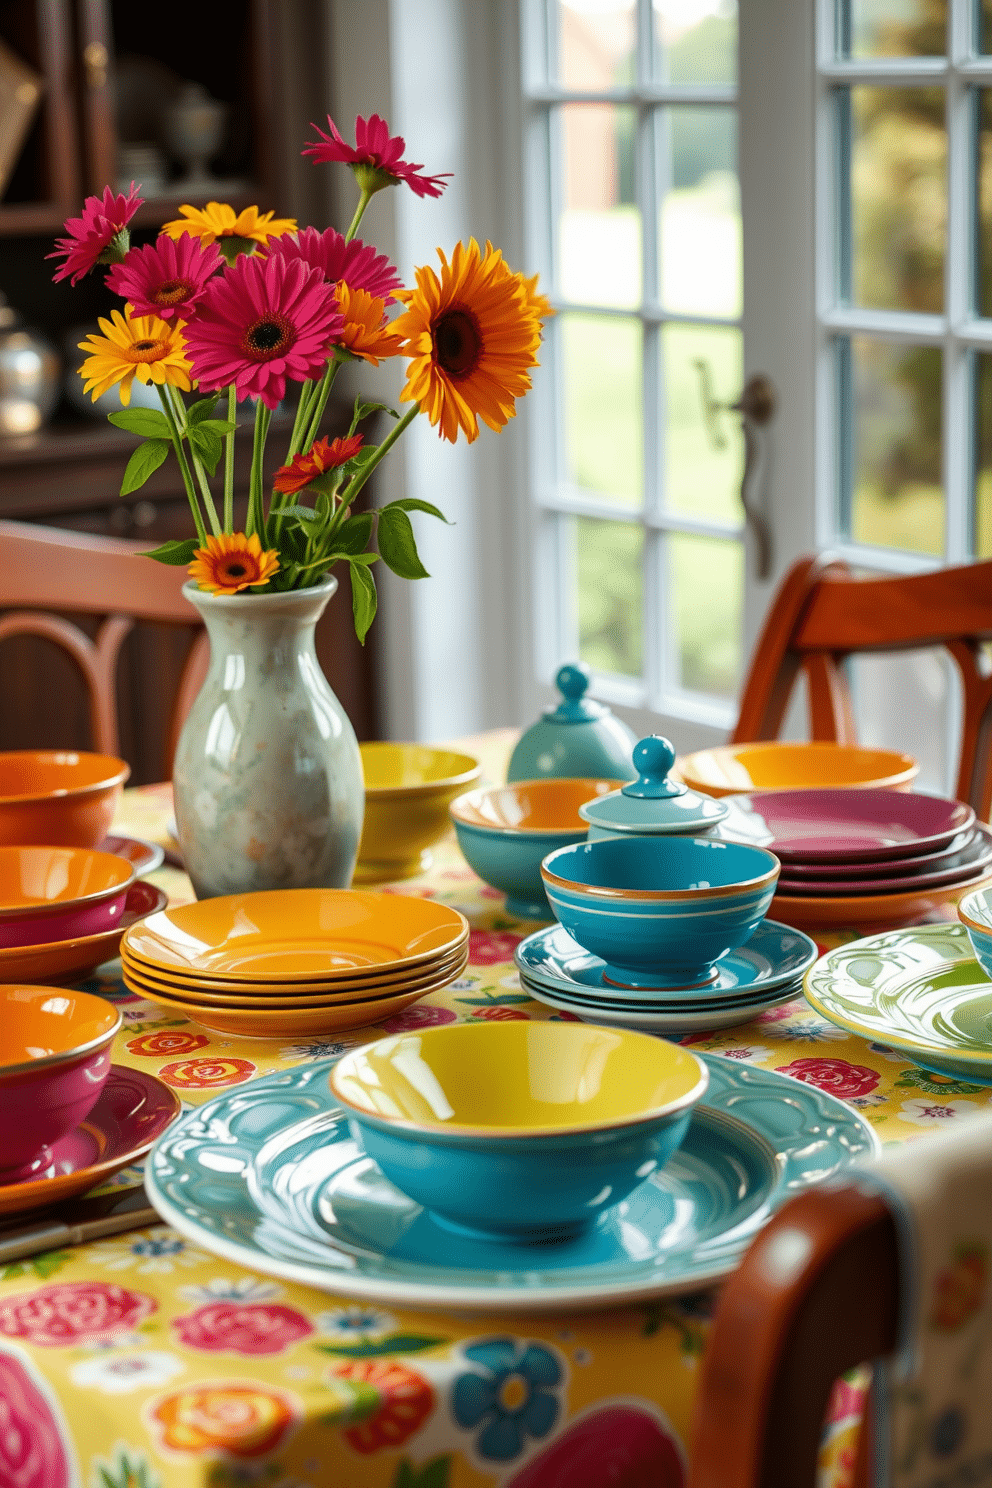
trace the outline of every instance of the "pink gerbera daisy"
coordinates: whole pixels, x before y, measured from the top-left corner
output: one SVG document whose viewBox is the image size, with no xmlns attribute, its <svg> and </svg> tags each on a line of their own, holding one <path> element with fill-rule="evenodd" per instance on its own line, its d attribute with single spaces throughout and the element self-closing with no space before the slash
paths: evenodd
<svg viewBox="0 0 992 1488">
<path fill-rule="evenodd" d="M 301 260 L 309 266 L 320 269 L 326 281 L 333 285 L 342 279 L 354 290 L 362 289 L 387 304 L 395 302 L 392 291 L 402 287 L 402 280 L 386 256 L 377 253 L 374 246 L 355 239 L 347 242 L 343 235 L 331 227 L 321 232 L 311 226 L 300 231 L 295 240 L 290 236 L 274 240 L 270 247 L 270 252 Z"/>
<path fill-rule="evenodd" d="M 330 134 L 325 134 L 317 125 L 312 125 L 320 139 L 301 152 L 318 163 L 345 162 L 351 166 L 362 189 L 370 193 L 404 180 L 418 196 L 440 196 L 451 173 L 430 176 L 422 175 L 423 166 L 400 159 L 406 145 L 402 136 L 390 137 L 387 122 L 374 113 L 366 122 L 360 115 L 356 119 L 356 147 L 351 147 L 346 144 L 329 115 L 327 120 Z"/>
<path fill-rule="evenodd" d="M 276 255 L 265 258 L 243 254 L 220 276 L 212 280 L 198 303 L 196 317 L 187 332 L 187 353 L 193 361 L 194 375 L 205 392 L 235 384 L 238 398 L 257 397 L 273 410 L 283 398 L 287 379 L 299 381 L 321 377 L 328 361 L 330 344 L 341 334 L 343 323 L 332 286 L 325 284 L 320 271 Z"/>
<path fill-rule="evenodd" d="M 194 317 L 196 303 L 201 299 L 211 277 L 223 267 L 224 257 L 213 243 L 205 248 L 200 240 L 187 233 L 175 240 L 163 233 L 154 244 L 130 249 L 122 263 L 112 266 L 106 280 L 108 287 L 132 305 L 132 313 L 137 316 L 156 315 L 165 320 L 178 317 L 188 321 Z"/>
<path fill-rule="evenodd" d="M 65 262 L 53 276 L 54 283 L 71 276 L 73 286 L 100 262 L 120 262 L 129 248 L 128 224 L 142 203 L 133 181 L 127 195 L 115 194 L 110 186 L 105 189 L 102 199 L 94 196 L 86 199 L 80 218 L 69 218 L 64 225 L 67 237 L 56 240 L 56 249 L 45 257 L 52 258 L 65 257 Z"/>
</svg>

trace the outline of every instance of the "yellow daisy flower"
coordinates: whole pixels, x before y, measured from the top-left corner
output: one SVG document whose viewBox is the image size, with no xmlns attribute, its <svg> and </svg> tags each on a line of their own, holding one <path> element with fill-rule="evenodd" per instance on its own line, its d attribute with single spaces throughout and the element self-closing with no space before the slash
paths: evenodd
<svg viewBox="0 0 992 1488">
<path fill-rule="evenodd" d="M 192 363 L 185 355 L 184 321 L 167 322 L 156 316 L 131 317 L 131 305 L 125 305 L 125 312 L 112 311 L 110 320 L 100 317 L 98 323 L 103 335 L 91 334 L 77 346 L 89 354 L 79 372 L 85 378 L 84 392 L 92 392 L 93 401 L 118 382 L 121 404 L 129 406 L 134 377 L 143 383 L 168 384 L 188 392 L 191 387 Z"/>
<path fill-rule="evenodd" d="M 217 536 L 209 535 L 206 539 L 206 547 L 197 549 L 193 560 L 188 567 L 188 573 L 201 589 L 217 595 L 233 595 L 245 589 L 259 587 L 267 584 L 280 565 L 277 550 L 262 551 L 258 533 L 253 533 L 250 538 L 241 533 L 225 534 Z"/>
<path fill-rule="evenodd" d="M 401 400 L 417 402 L 445 439 L 454 442 L 461 427 L 470 443 L 477 439 L 479 419 L 498 432 L 515 413 L 515 398 L 524 395 L 531 385 L 528 368 L 536 364 L 544 303 L 532 284 L 506 267 L 501 253 L 488 243 L 484 255 L 473 238 L 467 248 L 457 243 L 450 264 L 440 249 L 442 271 L 440 280 L 429 266 L 416 269 L 416 289 L 395 292 L 407 308 L 391 328 L 406 338 L 403 352 L 411 358 Z"/>
<path fill-rule="evenodd" d="M 185 232 L 200 239 L 204 247 L 215 242 L 229 263 L 241 253 L 254 253 L 259 246 L 265 247 L 270 238 L 297 232 L 296 219 L 276 219 L 273 212 L 259 213 L 257 206 L 250 206 L 236 214 L 231 206 L 211 201 L 203 210 L 185 204 L 179 208 L 184 217 L 164 224 L 161 232 L 178 240 Z"/>
<path fill-rule="evenodd" d="M 345 321 L 344 330 L 335 336 L 335 344 L 341 345 L 354 356 L 365 360 L 377 367 L 380 359 L 399 354 L 403 345 L 403 337 L 397 334 L 385 315 L 385 303 L 383 299 L 374 297 L 366 290 L 352 288 L 342 279 L 337 284 L 335 290 L 339 310 Z"/>
</svg>

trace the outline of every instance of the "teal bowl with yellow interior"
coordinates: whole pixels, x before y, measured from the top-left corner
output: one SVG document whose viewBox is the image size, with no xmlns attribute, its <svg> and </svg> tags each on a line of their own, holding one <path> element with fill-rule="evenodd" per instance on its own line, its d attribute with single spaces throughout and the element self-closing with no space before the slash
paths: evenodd
<svg viewBox="0 0 992 1488">
<path fill-rule="evenodd" d="M 774 894 L 780 868 L 778 857 L 764 848 L 712 839 L 670 836 L 599 840 L 561 849 L 545 858 L 541 870 L 549 901 L 558 920 L 578 944 L 604 961 L 603 982 L 651 991 L 698 988 L 717 979 L 717 962 L 730 951 L 745 943 L 764 917 Z"/>
<path fill-rule="evenodd" d="M 612 779 L 552 777 L 521 781 L 498 787 L 469 791 L 452 801 L 450 811 L 460 849 L 468 864 L 485 883 L 507 895 L 506 912 L 521 918 L 547 920 L 553 919 L 541 875 L 541 860 L 558 848 L 585 840 L 589 829 L 579 814 L 580 808 L 615 791 L 622 782 Z"/>
<path fill-rule="evenodd" d="M 330 1089 L 347 1110 L 353 1135 L 389 1181 L 457 1234 L 522 1242 L 565 1240 L 584 1232 L 664 1166 L 685 1137 L 693 1109 L 705 1092 L 709 1076 L 705 1063 L 689 1051 L 646 1034 L 582 1024 L 516 1021 L 503 1023 L 451 1024 L 386 1038 L 347 1053 L 330 1071 Z"/>
</svg>

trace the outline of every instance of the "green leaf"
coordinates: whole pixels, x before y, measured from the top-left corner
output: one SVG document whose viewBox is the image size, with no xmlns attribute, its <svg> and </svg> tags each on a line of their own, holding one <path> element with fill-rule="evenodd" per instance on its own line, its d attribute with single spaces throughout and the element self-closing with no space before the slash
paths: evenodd
<svg viewBox="0 0 992 1488">
<path fill-rule="evenodd" d="M 401 577 L 412 580 L 430 576 L 420 560 L 410 518 L 395 503 L 379 511 L 377 537 L 378 548 L 383 560 L 389 568 Z"/>
<path fill-rule="evenodd" d="M 198 423 L 197 427 L 202 430 L 208 430 L 212 433 L 220 437 L 225 436 L 236 429 L 236 425 L 226 420 L 209 418 L 206 418 Z"/>
<path fill-rule="evenodd" d="M 57 1272 L 71 1257 L 71 1252 L 67 1250 L 54 1250 L 38 1254 L 31 1258 L 30 1267 L 40 1279 L 44 1280 Z"/>
<path fill-rule="evenodd" d="M 342 552 L 358 554 L 363 553 L 369 543 L 375 518 L 371 512 L 363 512 L 355 515 L 347 519 L 334 535 L 335 544 Z"/>
<path fill-rule="evenodd" d="M 220 437 L 210 429 L 209 422 L 198 426 L 190 426 L 188 432 L 189 442 L 209 475 L 213 475 L 223 452 L 223 443 Z"/>
<path fill-rule="evenodd" d="M 312 521 L 317 515 L 316 509 L 296 505 L 278 508 L 275 514 L 283 518 L 305 519 Z"/>
<path fill-rule="evenodd" d="M 147 440 L 134 451 L 129 460 L 125 471 L 120 490 L 120 495 L 125 496 L 144 485 L 151 475 L 165 461 L 171 446 L 169 440 L 155 438 Z"/>
<path fill-rule="evenodd" d="M 395 1354 L 408 1354 L 421 1352 L 444 1344 L 449 1340 L 439 1336 L 396 1333 L 375 1341 L 367 1341 L 362 1343 L 335 1345 L 319 1345 L 320 1351 L 337 1356 L 358 1359 L 378 1357 Z"/>
<path fill-rule="evenodd" d="M 452 525 L 440 510 L 428 502 L 415 498 L 401 498 L 387 504 L 387 505 L 379 510 L 384 511 L 396 508 L 405 511 L 421 511 L 434 516 L 448 525 Z"/>
<path fill-rule="evenodd" d="M 187 423 L 191 425 L 199 424 L 206 420 L 211 419 L 219 398 L 215 395 L 200 400 L 190 406 L 186 410 Z"/>
<path fill-rule="evenodd" d="M 355 630 L 359 640 L 363 644 L 376 612 L 377 602 L 376 588 L 373 576 L 367 567 L 353 559 L 349 562 Z"/>
<path fill-rule="evenodd" d="M 199 544 L 196 538 L 184 540 L 170 540 L 158 548 L 142 555 L 163 563 L 176 566 L 188 564 L 192 561 Z"/>
<path fill-rule="evenodd" d="M 389 405 L 376 401 L 364 402 L 360 399 L 356 399 L 349 435 L 354 435 L 357 425 L 372 414 L 379 411 L 387 413 L 395 419 L 399 419 L 399 413 Z"/>
<path fill-rule="evenodd" d="M 163 412 L 148 408 L 136 408 L 119 411 L 108 415 L 109 422 L 120 428 L 147 438 L 170 438 L 171 432 L 169 424 Z"/>
</svg>

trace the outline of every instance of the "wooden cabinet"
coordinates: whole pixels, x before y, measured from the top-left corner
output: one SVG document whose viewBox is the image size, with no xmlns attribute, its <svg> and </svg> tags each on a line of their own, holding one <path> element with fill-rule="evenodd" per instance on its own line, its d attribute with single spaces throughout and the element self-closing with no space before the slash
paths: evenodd
<svg viewBox="0 0 992 1488">
<path fill-rule="evenodd" d="M 222 200 L 238 209 L 249 204 L 322 227 L 330 221 L 329 174 L 300 163 L 309 120 L 323 121 L 330 105 L 321 74 L 323 5 L 317 0 L 174 0 L 165 9 L 123 0 L 0 0 L 0 39 L 42 78 L 42 102 L 0 201 L 0 290 L 27 322 L 47 336 L 63 359 L 64 387 L 70 387 L 82 358 L 75 343 L 118 303 L 96 271 L 75 287 L 53 283 L 49 254 L 67 216 L 78 214 L 85 196 L 130 183 L 134 161 L 154 165 L 159 177 L 132 224 L 132 241 L 149 241 L 183 204 Z M 194 535 L 185 495 L 173 460 L 161 467 L 142 490 L 123 500 L 117 495 L 133 440 L 64 394 L 49 424 L 37 433 L 0 438 L 0 516 L 157 542 Z M 0 749 L 53 744 L 87 746 L 84 696 L 69 664 L 44 642 L 23 639 L 0 646 Z M 138 781 L 162 778 L 162 726 L 188 637 L 138 628 L 123 657 L 120 691 L 122 746 Z M 374 632 L 363 649 L 354 637 L 347 575 L 318 628 L 318 650 L 325 673 L 362 739 L 376 736 Z M 224 131 L 206 167 L 212 177 L 204 187 L 189 189 L 182 181 L 191 164 L 171 147 L 162 112 L 192 83 L 225 107 Z M 238 503 L 243 511 L 251 441 L 250 426 L 238 431 Z M 269 442 L 273 470 L 285 449 L 288 420 L 275 419 Z M 343 432 L 349 411 L 332 404 L 325 420 L 326 432 Z"/>
</svg>

